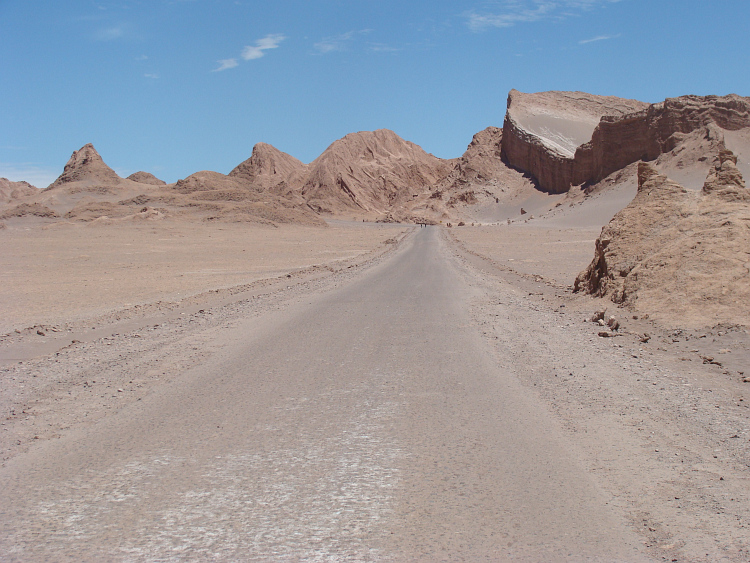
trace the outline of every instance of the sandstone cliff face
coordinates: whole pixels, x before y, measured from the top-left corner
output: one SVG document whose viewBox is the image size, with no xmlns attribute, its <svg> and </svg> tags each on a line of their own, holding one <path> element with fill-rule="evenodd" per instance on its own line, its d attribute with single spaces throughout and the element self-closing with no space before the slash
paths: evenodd
<svg viewBox="0 0 750 563">
<path fill-rule="evenodd" d="M 576 148 L 590 141 L 601 118 L 607 115 L 625 116 L 649 106 L 642 102 L 607 96 L 599 96 L 578 92 L 546 92 L 528 95 L 512 89 L 508 97 L 507 110 L 503 128 L 502 155 L 509 165 L 533 176 L 543 190 L 555 193 L 563 193 L 576 184 L 579 173 L 575 158 Z"/>
<path fill-rule="evenodd" d="M 380 213 L 385 213 L 395 206 L 409 200 L 415 195 L 424 192 L 450 172 L 452 164 L 427 153 L 420 147 L 401 138 L 389 129 L 350 134 L 335 142 L 309 166 L 307 177 L 300 191 L 310 207 L 316 211 L 333 213 L 351 210 Z"/>
<path fill-rule="evenodd" d="M 669 326 L 690 328 L 708 326 L 721 322 L 750 325 L 750 215 L 750 196 L 730 151 L 722 150 L 701 192 L 690 191 L 660 174 L 649 164 L 640 162 L 638 173 L 638 193 L 631 203 L 614 217 L 597 239 L 594 260 L 575 280 L 574 290 L 609 298 L 616 303 L 650 315 Z"/>
<path fill-rule="evenodd" d="M 701 130 L 718 129 L 733 131 L 750 127 L 750 99 L 737 96 L 686 96 L 667 100 L 659 104 L 647 105 L 637 101 L 603 98 L 575 93 L 577 97 L 571 98 L 562 93 L 543 93 L 552 95 L 543 98 L 540 94 L 528 95 L 511 91 L 503 132 L 503 156 L 510 165 L 531 174 L 537 181 L 541 189 L 554 193 L 562 193 L 569 190 L 571 186 L 596 182 L 638 160 L 653 160 L 679 146 L 685 136 Z M 571 153 L 570 146 L 584 137 L 585 127 L 597 113 L 601 114 L 590 134 L 590 139 L 580 144 Z M 577 108 L 573 111 L 566 110 L 565 104 L 579 104 Z M 526 99 L 532 96 L 536 96 L 534 105 Z"/>
</svg>

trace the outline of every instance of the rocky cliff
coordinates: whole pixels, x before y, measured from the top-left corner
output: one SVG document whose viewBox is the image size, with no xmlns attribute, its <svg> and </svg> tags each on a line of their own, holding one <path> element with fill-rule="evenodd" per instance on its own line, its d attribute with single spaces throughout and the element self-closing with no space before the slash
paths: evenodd
<svg viewBox="0 0 750 563">
<path fill-rule="evenodd" d="M 534 176 L 542 190 L 561 194 L 575 185 L 594 183 L 638 160 L 653 160 L 679 146 L 686 136 L 702 130 L 716 129 L 734 131 L 750 127 L 750 99 L 734 95 L 724 96 L 685 96 L 650 105 L 635 101 L 577 93 L 554 92 L 528 95 L 511 90 L 503 131 L 503 156 L 510 165 Z"/>
<path fill-rule="evenodd" d="M 578 147 L 589 142 L 603 116 L 611 115 L 622 116 L 647 108 L 647 103 L 608 96 L 598 96 L 580 92 L 548 92 L 528 94 L 512 89 L 508 96 L 507 110 L 503 127 L 502 156 L 509 165 L 533 176 L 542 190 L 561 194 L 578 183 L 579 167 L 575 157 Z"/>
</svg>

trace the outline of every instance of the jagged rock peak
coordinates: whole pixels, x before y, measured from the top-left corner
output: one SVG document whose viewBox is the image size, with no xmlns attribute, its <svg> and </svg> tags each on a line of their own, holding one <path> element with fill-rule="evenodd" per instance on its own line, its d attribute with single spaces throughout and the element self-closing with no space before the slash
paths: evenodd
<svg viewBox="0 0 750 563">
<path fill-rule="evenodd" d="M 501 152 L 502 132 L 502 128 L 494 126 L 490 126 L 479 132 L 474 135 L 463 156 L 468 156 L 478 154 L 493 154 L 499 157 Z"/>
<path fill-rule="evenodd" d="M 88 143 L 78 150 L 74 152 L 65 166 L 64 171 L 48 189 L 50 189 L 66 183 L 78 181 L 94 181 L 100 183 L 115 182 L 119 182 L 121 179 L 110 167 L 106 165 L 101 157 L 92 144 Z"/>
<path fill-rule="evenodd" d="M 260 142 L 253 147 L 251 156 L 236 167 L 230 172 L 229 176 L 242 178 L 251 181 L 264 177 L 268 178 L 274 184 L 286 181 L 294 174 L 305 168 L 305 164 L 292 156 L 280 150 L 269 144 Z"/>
</svg>

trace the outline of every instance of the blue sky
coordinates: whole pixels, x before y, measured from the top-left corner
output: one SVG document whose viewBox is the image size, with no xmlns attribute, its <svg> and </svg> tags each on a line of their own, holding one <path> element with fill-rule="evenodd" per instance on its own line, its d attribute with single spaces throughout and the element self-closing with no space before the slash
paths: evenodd
<svg viewBox="0 0 750 563">
<path fill-rule="evenodd" d="M 490 125 L 502 125 L 508 91 L 578 90 L 654 102 L 682 94 L 750 94 L 750 0 L 663 0 L 273 0 L 0 0 L 0 175 L 44 187 L 60 174 L 71 153 L 89 141 L 121 176 L 145 169 L 170 183 L 202 169 L 226 173 L 250 155 L 254 143 L 266 142 L 308 163 L 334 141 L 350 132 L 388 128 L 442 158 L 460 157 L 473 134 Z"/>
</svg>

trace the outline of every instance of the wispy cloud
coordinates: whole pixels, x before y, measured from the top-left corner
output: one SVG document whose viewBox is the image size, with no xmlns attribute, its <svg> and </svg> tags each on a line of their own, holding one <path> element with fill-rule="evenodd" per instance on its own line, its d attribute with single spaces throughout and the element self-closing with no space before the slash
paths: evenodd
<svg viewBox="0 0 750 563">
<path fill-rule="evenodd" d="M 324 54 L 338 51 L 342 51 L 346 49 L 346 45 L 354 38 L 356 31 L 350 31 L 339 35 L 323 38 L 322 40 L 314 44 L 314 48 L 320 53 Z"/>
<path fill-rule="evenodd" d="M 99 41 L 114 41 L 123 38 L 126 34 L 126 26 L 121 24 L 121 25 L 98 29 L 95 34 L 95 39 Z"/>
<path fill-rule="evenodd" d="M 246 46 L 242 51 L 241 57 L 245 60 L 252 60 L 260 58 L 264 56 L 266 50 L 276 49 L 282 41 L 287 38 L 281 34 L 271 34 L 257 41 L 254 46 Z"/>
<path fill-rule="evenodd" d="M 586 44 L 602 41 L 613 39 L 621 37 L 621 34 L 614 35 L 603 35 L 597 36 L 592 38 L 579 41 L 579 44 L 583 45 Z"/>
<path fill-rule="evenodd" d="M 483 11 L 473 10 L 463 13 L 470 31 L 479 32 L 484 31 L 490 28 L 508 28 L 520 23 L 530 23 L 551 18 L 563 18 L 573 15 L 577 12 L 591 9 L 598 5 L 618 2 L 621 0 L 501 0 L 500 4 L 501 10 Z"/>
<path fill-rule="evenodd" d="M 230 59 L 224 59 L 218 61 L 219 65 L 217 68 L 211 72 L 218 72 L 237 67 L 239 63 L 234 57 Z"/>
<path fill-rule="evenodd" d="M 146 78 L 154 79 L 158 79 L 159 77 L 159 75 L 155 73 L 145 73 L 144 76 Z"/>
<path fill-rule="evenodd" d="M 258 59 L 264 56 L 266 51 L 278 48 L 281 42 L 287 38 L 282 34 L 270 34 L 256 41 L 254 45 L 246 46 L 241 51 L 241 58 L 246 61 Z M 219 66 L 211 72 L 218 72 L 237 67 L 240 61 L 236 58 L 229 58 L 217 61 Z"/>
<path fill-rule="evenodd" d="M 371 34 L 372 29 L 362 29 L 360 30 L 353 30 L 338 35 L 326 37 L 313 45 L 316 51 L 321 54 L 326 54 L 334 52 L 346 51 L 352 43 L 359 36 Z"/>
<path fill-rule="evenodd" d="M 401 51 L 401 49 L 387 44 L 379 43 L 369 43 L 369 51 L 379 53 L 393 53 Z"/>
</svg>

